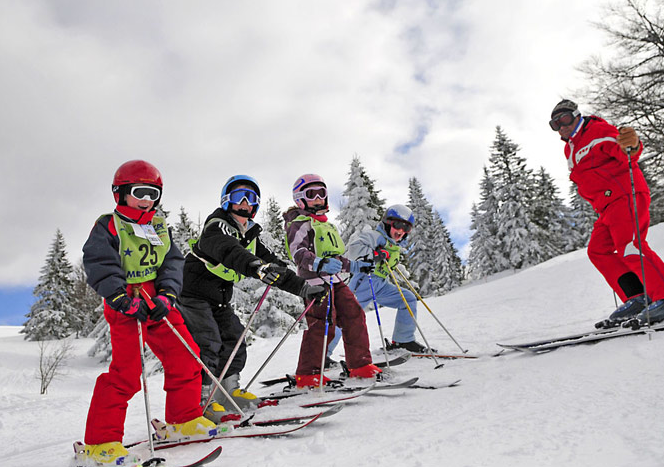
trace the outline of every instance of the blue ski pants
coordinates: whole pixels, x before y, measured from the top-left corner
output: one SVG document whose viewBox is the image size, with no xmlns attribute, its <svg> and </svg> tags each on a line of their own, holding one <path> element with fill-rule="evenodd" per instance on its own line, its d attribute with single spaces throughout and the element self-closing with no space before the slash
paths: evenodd
<svg viewBox="0 0 664 467">
<path fill-rule="evenodd" d="M 396 286 L 391 282 L 386 279 L 372 275 L 372 281 L 377 303 L 382 306 L 397 309 L 392 337 L 393 341 L 402 343 L 414 341 L 415 337 L 416 325 L 409 312 Z M 354 292 L 359 303 L 363 309 L 366 305 L 373 302 L 371 287 L 368 276 L 364 275 L 354 284 L 351 280 L 351 285 L 355 285 Z M 417 300 L 414 294 L 410 291 L 402 288 L 403 294 L 415 317 L 417 317 Z M 341 333 L 338 329 L 334 338 L 328 345 L 328 356 L 331 356 L 341 337 Z"/>
</svg>

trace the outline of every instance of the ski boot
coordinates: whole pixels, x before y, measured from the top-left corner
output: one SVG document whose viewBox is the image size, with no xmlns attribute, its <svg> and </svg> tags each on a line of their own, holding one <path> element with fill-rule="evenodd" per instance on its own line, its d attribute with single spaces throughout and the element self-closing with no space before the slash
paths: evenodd
<svg viewBox="0 0 664 467">
<path fill-rule="evenodd" d="M 320 386 L 320 374 L 315 374 L 311 375 L 295 375 L 296 387 L 300 389 L 309 388 L 314 388 Z M 323 385 L 326 386 L 331 380 L 327 377 L 323 375 Z"/>
<path fill-rule="evenodd" d="M 412 353 L 428 353 L 428 348 L 414 340 L 412 341 L 402 343 L 393 341 L 387 345 L 387 350 L 389 351 L 391 350 L 404 349 Z M 437 349 L 431 348 L 432 353 L 436 353 Z"/>
<path fill-rule="evenodd" d="M 156 427 L 154 420 L 153 424 L 157 438 L 164 440 L 174 441 L 183 440 L 211 438 L 217 435 L 218 431 L 217 424 L 201 416 L 187 422 L 178 424 L 162 424 Z"/>
<path fill-rule="evenodd" d="M 89 464 L 92 462 L 98 465 L 121 466 L 132 466 L 140 464 L 141 460 L 138 456 L 129 453 L 127 449 L 118 441 L 99 444 L 83 444 L 78 442 L 74 444 L 75 454 L 76 460 L 84 464 Z"/>
<path fill-rule="evenodd" d="M 621 323 L 637 316 L 642 311 L 645 309 L 646 302 L 651 303 L 651 299 L 644 294 L 640 294 L 629 299 L 620 306 L 610 315 L 608 319 L 599 323 Z M 612 327 L 604 325 L 600 327 Z"/>
<path fill-rule="evenodd" d="M 339 362 L 334 360 L 328 356 L 326 356 L 325 361 L 324 368 L 325 370 L 339 368 L 340 366 Z"/>
<path fill-rule="evenodd" d="M 643 326 L 656 324 L 664 320 L 664 299 L 653 302 L 648 307 L 642 311 L 633 319 L 628 322 L 633 329 L 637 329 Z"/>
<path fill-rule="evenodd" d="M 380 379 L 382 371 L 380 368 L 372 364 L 368 364 L 358 368 L 350 369 L 350 378 L 357 378 L 372 379 L 376 380 Z"/>
</svg>

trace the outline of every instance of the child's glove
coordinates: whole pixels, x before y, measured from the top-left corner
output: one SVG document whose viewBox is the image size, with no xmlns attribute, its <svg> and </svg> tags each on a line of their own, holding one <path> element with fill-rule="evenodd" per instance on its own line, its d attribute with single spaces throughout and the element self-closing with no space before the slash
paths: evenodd
<svg viewBox="0 0 664 467">
<path fill-rule="evenodd" d="M 270 285 L 280 285 L 284 280 L 287 268 L 286 266 L 281 266 L 274 263 L 270 263 L 266 264 L 259 260 L 251 262 L 250 266 L 255 266 L 255 273 L 258 279 L 259 279 L 264 283 Z"/>
<path fill-rule="evenodd" d="M 384 249 L 377 249 L 373 251 L 374 257 L 374 262 L 377 263 L 381 262 L 386 261 L 389 259 L 390 255 L 389 251 L 388 251 Z"/>
<path fill-rule="evenodd" d="M 327 298 L 328 293 L 327 289 L 323 286 L 319 285 L 310 285 L 305 283 L 299 293 L 301 297 L 308 301 L 312 300 L 320 304 L 326 296 Z"/>
<path fill-rule="evenodd" d="M 127 316 L 135 318 L 144 323 L 147 319 L 149 310 L 146 303 L 141 298 L 130 298 L 124 290 L 120 289 L 114 294 L 106 298 L 106 302 L 110 308 Z"/>
<path fill-rule="evenodd" d="M 355 274 L 359 273 L 370 274 L 374 269 L 374 263 L 370 261 L 359 260 L 355 261 L 350 261 L 350 270 L 351 274 Z"/>
<path fill-rule="evenodd" d="M 149 312 L 150 318 L 154 321 L 158 321 L 166 317 L 171 310 L 174 303 L 176 299 L 176 295 L 169 291 L 164 290 L 160 290 L 160 293 L 154 297 L 153 302 L 155 306 Z"/>
<path fill-rule="evenodd" d="M 317 257 L 313 263 L 313 269 L 318 273 L 325 273 L 331 275 L 336 274 L 342 271 L 342 263 L 339 259 L 331 257 L 327 257 L 323 258 Z"/>
</svg>

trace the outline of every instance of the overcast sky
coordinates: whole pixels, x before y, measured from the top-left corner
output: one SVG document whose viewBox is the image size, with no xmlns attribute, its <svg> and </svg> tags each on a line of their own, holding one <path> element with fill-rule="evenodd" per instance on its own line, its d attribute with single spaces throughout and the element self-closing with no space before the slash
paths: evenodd
<svg viewBox="0 0 664 467">
<path fill-rule="evenodd" d="M 72 263 L 81 259 L 81 248 L 97 216 L 114 208 L 110 185 L 115 169 L 126 160 L 144 158 L 159 167 L 165 181 L 163 204 L 171 213 L 171 223 L 182 205 L 194 219 L 207 216 L 218 204 L 220 188 L 229 176 L 247 172 L 259 181 L 264 199 L 273 195 L 284 209 L 291 204 L 290 187 L 300 173 L 316 172 L 327 178 L 336 212 L 353 154 L 357 154 L 388 204 L 407 202 L 408 178 L 417 177 L 461 248 L 468 238 L 470 204 L 478 199 L 479 181 L 498 124 L 517 145 L 533 170 L 543 165 L 567 196 L 567 171 L 560 141 L 547 125 L 551 107 L 583 84 L 575 67 L 605 46 L 603 35 L 589 23 L 602 18 L 602 1 L 527 0 L 401 1 L 117 1 L 109 2 L 0 0 L 0 152 L 2 241 L 0 245 L 0 288 L 35 284 L 57 227 L 63 231 Z"/>
</svg>

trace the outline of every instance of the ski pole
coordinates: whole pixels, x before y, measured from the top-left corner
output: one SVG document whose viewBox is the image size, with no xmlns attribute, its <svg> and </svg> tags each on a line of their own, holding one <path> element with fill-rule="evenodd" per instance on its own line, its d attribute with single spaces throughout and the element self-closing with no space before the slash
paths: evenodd
<svg viewBox="0 0 664 467">
<path fill-rule="evenodd" d="M 384 335 L 383 333 L 382 326 L 378 309 L 378 305 L 372 281 L 371 273 L 367 274 L 372 294 L 376 317 L 381 339 L 382 346 L 386 361 L 387 369 L 390 370 L 389 359 L 387 352 Z"/>
<path fill-rule="evenodd" d="M 218 378 L 219 382 L 223 380 L 247 333 L 252 323 L 263 303 L 272 285 L 267 285 L 261 297 L 254 310 L 251 314 L 245 327 L 234 347 L 223 369 Z M 210 393 L 206 402 L 203 410 L 207 409 L 215 394 L 217 387 L 215 386 Z"/>
<path fill-rule="evenodd" d="M 140 320 L 137 320 L 138 328 L 138 337 L 140 349 L 141 363 L 141 369 L 143 388 L 146 415 L 148 434 L 149 445 L 152 459 L 155 455 L 152 433 L 151 426 L 151 420 L 149 394 L 147 384 L 147 378 L 145 370 L 145 358 L 144 343 L 142 331 L 142 324 Z"/>
<path fill-rule="evenodd" d="M 305 309 L 292 324 L 275 348 L 267 358 L 246 386 L 245 385 L 244 391 L 246 392 L 248 389 L 255 381 L 259 375 L 267 365 L 284 343 L 293 331 L 299 322 L 304 318 L 306 314 L 314 304 L 316 300 L 312 300 L 305 308 Z"/>
<path fill-rule="evenodd" d="M 331 318 L 331 314 L 333 295 L 333 276 L 330 276 L 330 291 L 328 299 L 328 304 L 326 316 L 325 321 L 325 326 L 323 343 L 322 352 L 322 356 L 320 374 L 320 392 L 323 393 L 324 391 L 324 372 L 325 360 L 327 353 L 328 331 Z"/>
<path fill-rule="evenodd" d="M 439 364 L 437 359 L 433 351 L 419 325 L 416 318 L 405 297 L 400 286 L 397 281 L 393 271 L 387 261 L 383 262 L 386 266 L 394 283 L 398 290 L 404 303 L 410 314 L 410 315 L 414 322 L 427 347 L 429 353 L 432 357 L 434 361 L 435 365 L 434 370 L 443 367 L 444 365 L 443 363 Z"/>
<path fill-rule="evenodd" d="M 456 340 L 437 317 L 424 300 L 416 290 L 411 283 L 401 271 L 399 268 L 396 268 L 397 271 L 402 278 L 419 301 L 423 302 L 422 303 L 430 313 L 436 321 L 463 353 L 468 353 L 468 349 L 464 350 Z"/>
<path fill-rule="evenodd" d="M 244 418 L 245 414 L 231 397 L 211 371 L 204 363 L 183 337 L 166 317 L 162 318 L 162 319 L 194 358 L 201 367 L 211 379 L 217 387 L 231 403 L 239 415 Z M 149 308 L 154 309 L 155 305 L 147 291 L 141 287 L 140 291 L 147 303 Z"/>
<path fill-rule="evenodd" d="M 142 330 L 142 324 L 140 320 L 137 319 L 139 348 L 140 352 L 141 372 L 145 409 L 149 444 L 152 461 L 155 457 L 154 444 L 152 435 L 150 405 L 146 371 L 145 370 L 145 357 L 144 342 Z M 134 297 L 138 297 L 139 293 L 139 289 L 134 287 L 133 291 Z"/>
<path fill-rule="evenodd" d="M 634 210 L 634 215 L 636 232 L 640 261 L 642 279 L 643 285 L 647 325 L 650 329 L 650 315 L 648 309 L 649 305 L 647 292 L 645 271 L 642 248 L 638 214 L 634 179 L 631 153 L 634 148 L 630 147 L 626 147 L 629 164 L 628 163 L 629 169 Z M 649 338 L 652 338 L 651 334 Z"/>
</svg>

